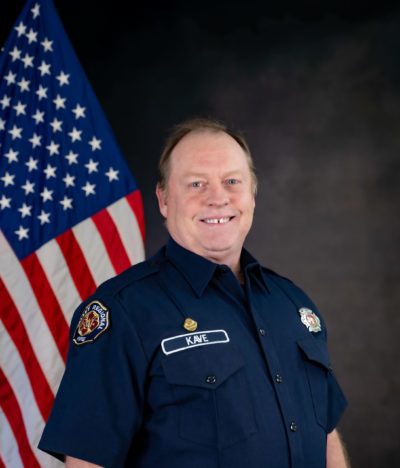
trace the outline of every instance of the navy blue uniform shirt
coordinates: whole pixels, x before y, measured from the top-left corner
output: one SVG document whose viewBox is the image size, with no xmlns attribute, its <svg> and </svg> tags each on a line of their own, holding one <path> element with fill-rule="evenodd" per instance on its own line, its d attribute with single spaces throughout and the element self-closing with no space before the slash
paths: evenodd
<svg viewBox="0 0 400 468">
<path fill-rule="evenodd" d="M 75 313 L 71 327 L 71 341 L 65 373 L 39 447 L 59 457 L 65 454 L 107 467 L 242 468 L 321 468 L 326 466 L 326 434 L 334 429 L 347 403 L 332 372 L 326 344 L 325 326 L 315 306 L 305 294 L 290 281 L 261 266 L 246 250 L 242 250 L 241 263 L 246 285 L 241 286 L 228 266 L 215 264 L 181 247 L 171 240 L 153 257 L 103 284 Z M 188 330 L 182 325 L 190 318 Z"/>
</svg>

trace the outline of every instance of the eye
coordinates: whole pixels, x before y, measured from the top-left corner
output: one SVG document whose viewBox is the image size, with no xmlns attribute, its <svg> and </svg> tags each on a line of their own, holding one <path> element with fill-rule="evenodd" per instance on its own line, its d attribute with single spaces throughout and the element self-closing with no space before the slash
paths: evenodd
<svg viewBox="0 0 400 468">
<path fill-rule="evenodd" d="M 202 183 L 198 181 L 194 182 L 193 181 L 190 185 L 193 187 L 198 188 L 202 186 Z"/>
<path fill-rule="evenodd" d="M 227 182 L 228 185 L 234 185 L 239 183 L 240 182 L 236 179 L 228 179 Z"/>
</svg>

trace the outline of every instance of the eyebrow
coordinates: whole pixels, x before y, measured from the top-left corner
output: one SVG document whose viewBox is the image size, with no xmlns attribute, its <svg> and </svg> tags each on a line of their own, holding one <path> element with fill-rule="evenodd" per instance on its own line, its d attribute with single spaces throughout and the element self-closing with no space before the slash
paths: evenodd
<svg viewBox="0 0 400 468">
<path fill-rule="evenodd" d="M 184 173 L 184 177 L 207 177 L 207 173 L 195 172 L 189 172 L 185 174 Z M 241 172 L 240 168 L 235 170 L 229 171 L 223 174 L 223 177 L 228 177 L 231 175 L 240 174 Z"/>
</svg>

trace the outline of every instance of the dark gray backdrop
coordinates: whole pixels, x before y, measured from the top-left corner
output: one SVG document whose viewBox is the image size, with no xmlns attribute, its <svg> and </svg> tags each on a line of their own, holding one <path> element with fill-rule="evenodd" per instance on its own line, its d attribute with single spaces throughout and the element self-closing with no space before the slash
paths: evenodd
<svg viewBox="0 0 400 468">
<path fill-rule="evenodd" d="M 400 389 L 398 332 L 399 328 L 399 267 L 400 80 L 400 13 L 384 5 L 369 7 L 357 2 L 345 7 L 327 2 L 322 5 L 284 2 L 266 6 L 261 2 L 216 2 L 212 5 L 186 2 L 153 2 L 152 7 L 136 6 L 130 12 L 128 3 L 69 0 L 55 2 L 72 43 L 109 120 L 143 195 L 147 230 L 146 251 L 149 256 L 167 239 L 154 195 L 156 163 L 167 129 L 180 120 L 195 115 L 212 116 L 222 119 L 244 132 L 253 151 L 260 181 L 254 226 L 246 245 L 265 265 L 289 277 L 306 290 L 318 305 L 329 327 L 329 346 L 336 372 L 349 401 L 349 407 L 340 424 L 354 467 L 400 467 L 399 393 Z M 1 7 L 0 40 L 4 41 L 24 2 L 16 1 Z"/>
</svg>

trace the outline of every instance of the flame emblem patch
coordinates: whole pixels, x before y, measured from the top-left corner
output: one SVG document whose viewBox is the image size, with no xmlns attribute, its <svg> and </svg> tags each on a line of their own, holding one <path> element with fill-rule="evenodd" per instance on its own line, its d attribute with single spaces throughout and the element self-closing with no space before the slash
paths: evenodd
<svg viewBox="0 0 400 468">
<path fill-rule="evenodd" d="M 307 327 L 310 332 L 314 332 L 314 333 L 322 331 L 321 330 L 321 325 L 319 317 L 310 309 L 308 308 L 300 308 L 299 311 L 302 323 Z"/>
</svg>

